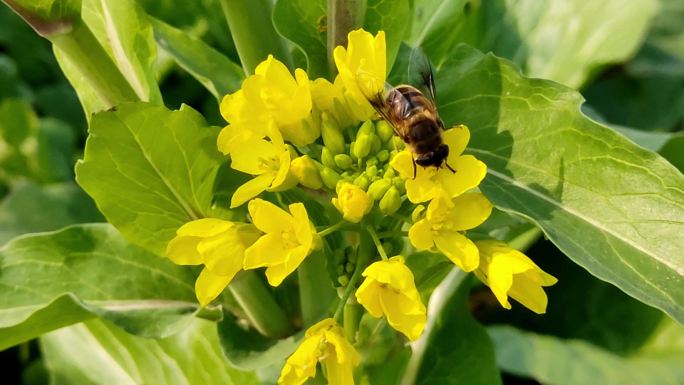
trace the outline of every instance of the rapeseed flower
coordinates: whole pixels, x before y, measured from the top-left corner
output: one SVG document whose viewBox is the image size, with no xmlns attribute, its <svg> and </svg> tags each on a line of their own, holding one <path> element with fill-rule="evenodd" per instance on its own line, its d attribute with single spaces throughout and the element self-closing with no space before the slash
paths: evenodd
<svg viewBox="0 0 684 385">
<path fill-rule="evenodd" d="M 368 213 L 369 213 L 373 205 L 373 202 L 366 192 L 358 186 L 350 183 L 342 183 L 338 189 L 337 197 L 332 198 L 332 203 L 338 210 L 342 214 L 344 219 L 350 222 L 357 223 Z"/>
</svg>

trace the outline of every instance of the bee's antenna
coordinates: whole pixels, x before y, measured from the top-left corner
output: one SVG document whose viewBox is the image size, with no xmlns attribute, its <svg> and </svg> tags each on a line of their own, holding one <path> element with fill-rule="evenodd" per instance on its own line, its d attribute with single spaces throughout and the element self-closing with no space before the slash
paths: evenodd
<svg viewBox="0 0 684 385">
<path fill-rule="evenodd" d="M 455 171 L 451 166 L 449 166 L 447 162 L 444 162 L 444 164 L 448 170 L 449 169 L 452 173 L 456 173 L 456 169 Z"/>
<path fill-rule="evenodd" d="M 415 160 L 412 155 L 413 171 L 414 171 L 413 175 L 413 179 L 415 180 L 417 175 L 417 168 Z"/>
</svg>

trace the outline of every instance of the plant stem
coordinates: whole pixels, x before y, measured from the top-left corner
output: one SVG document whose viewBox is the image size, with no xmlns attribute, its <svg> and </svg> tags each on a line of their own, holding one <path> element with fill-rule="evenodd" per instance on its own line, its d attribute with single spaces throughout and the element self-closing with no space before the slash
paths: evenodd
<svg viewBox="0 0 684 385">
<path fill-rule="evenodd" d="M 331 282 L 326 273 L 325 258 L 324 252 L 314 252 L 306 258 L 297 270 L 299 285 L 299 292 L 303 322 L 306 327 L 312 325 L 322 317 L 328 310 L 332 301 L 334 300 L 336 293 Z"/>
<path fill-rule="evenodd" d="M 243 271 L 235 277 L 229 286 L 229 289 L 245 313 L 247 317 L 254 327 L 263 335 L 272 338 L 282 338 L 292 334 L 293 330 L 292 326 L 283 311 L 273 298 L 271 294 L 267 289 L 262 281 L 251 271 Z"/>
<path fill-rule="evenodd" d="M 366 0 L 327 0 L 327 35 L 328 63 L 331 76 L 335 75 L 335 65 L 333 56 L 333 52 L 336 46 L 340 45 L 347 46 L 347 35 L 351 30 L 361 27 L 365 16 Z"/>
<path fill-rule="evenodd" d="M 356 288 L 356 284 L 360 278 L 364 269 L 375 253 L 372 241 L 369 234 L 365 232 L 361 232 L 360 236 L 358 253 L 358 257 L 354 271 L 341 297 L 337 308 L 334 314 L 333 318 L 339 323 L 342 314 L 347 301 Z"/>
<path fill-rule="evenodd" d="M 374 229 L 370 226 L 366 226 L 366 230 L 367 230 L 379 254 L 383 260 L 387 260 L 389 259 Z"/>
<path fill-rule="evenodd" d="M 347 222 L 343 220 L 333 225 L 328 227 L 322 231 L 318 232 L 318 236 L 323 237 L 324 237 L 338 230 L 347 224 Z"/>
<path fill-rule="evenodd" d="M 269 53 L 292 69 L 292 62 L 290 54 L 283 39 L 276 31 L 272 22 L 273 1 L 269 0 L 220 0 L 223 11 L 228 24 L 239 56 L 246 75 L 251 75 L 259 63 L 266 59 Z"/>
<path fill-rule="evenodd" d="M 384 231 L 386 232 L 381 232 L 376 235 L 381 239 L 383 238 L 396 237 L 404 237 L 408 235 L 408 231 Z"/>
<path fill-rule="evenodd" d="M 344 329 L 348 339 L 353 343 L 356 339 L 356 336 L 358 328 L 363 312 L 362 308 L 357 302 L 350 299 L 347 302 L 344 307 L 343 313 L 343 317 Z"/>
</svg>

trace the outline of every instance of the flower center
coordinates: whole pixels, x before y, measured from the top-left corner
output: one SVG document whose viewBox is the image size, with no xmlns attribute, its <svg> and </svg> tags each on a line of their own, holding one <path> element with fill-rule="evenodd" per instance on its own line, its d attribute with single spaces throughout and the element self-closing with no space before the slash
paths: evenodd
<svg viewBox="0 0 684 385">
<path fill-rule="evenodd" d="M 269 158 L 259 158 L 259 163 L 261 168 L 265 171 L 278 171 L 280 167 L 280 161 L 278 157 L 274 156 L 273 156 Z"/>
<path fill-rule="evenodd" d="M 290 249 L 299 246 L 299 243 L 294 232 L 290 230 L 286 230 L 286 231 L 281 232 L 281 237 L 284 245 L 286 249 Z"/>
</svg>

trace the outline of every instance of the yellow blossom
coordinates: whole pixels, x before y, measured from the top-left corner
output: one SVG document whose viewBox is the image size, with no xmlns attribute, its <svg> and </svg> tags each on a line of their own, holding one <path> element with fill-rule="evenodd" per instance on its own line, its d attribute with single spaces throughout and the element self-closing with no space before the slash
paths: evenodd
<svg viewBox="0 0 684 385">
<path fill-rule="evenodd" d="M 328 385 L 354 385 L 353 368 L 359 364 L 360 358 L 353 346 L 346 340 L 343 329 L 335 323 L 333 319 L 329 318 L 321 321 L 311 327 L 306 331 L 304 340 L 295 351 L 287 360 L 278 380 L 278 385 L 300 385 L 316 375 L 316 367 L 319 361 L 325 366 Z"/>
<path fill-rule="evenodd" d="M 333 56 L 342 82 L 344 86 L 345 94 L 351 112 L 358 121 L 366 120 L 374 116 L 375 112 L 368 101 L 366 96 L 374 96 L 383 90 L 386 78 L 386 45 L 384 31 L 379 31 L 375 37 L 370 33 L 361 29 L 352 31 L 348 35 L 348 44 L 347 48 L 339 46 L 334 49 Z"/>
<path fill-rule="evenodd" d="M 231 208 L 239 206 L 266 190 L 273 191 L 282 191 L 296 186 L 297 180 L 290 172 L 291 155 L 280 134 L 271 120 L 268 129 L 270 140 L 248 132 L 244 132 L 232 137 L 219 135 L 218 146 L 221 151 L 230 151 L 232 160 L 231 167 L 236 170 L 257 176 L 243 185 L 236 190 L 231 199 Z"/>
<path fill-rule="evenodd" d="M 428 206 L 424 217 L 413 224 L 409 230 L 409 238 L 412 244 L 419 250 L 437 249 L 463 270 L 468 272 L 474 270 L 479 264 L 479 255 L 477 247 L 462 232 L 476 227 L 485 221 L 491 213 L 492 205 L 482 193 L 467 193 L 451 199 L 441 195 L 432 200 Z"/>
<path fill-rule="evenodd" d="M 264 123 L 270 119 L 274 121 L 285 139 L 299 146 L 303 146 L 312 143 L 320 135 L 320 131 L 317 120 L 312 115 L 313 102 L 311 97 L 310 82 L 305 71 L 297 68 L 293 77 L 285 65 L 270 55 L 267 59 L 258 65 L 255 70 L 255 74 L 249 77 L 244 81 L 240 90 L 223 98 L 220 108 L 223 116 L 231 125 L 237 124 L 244 128 L 260 133 Z"/>
<path fill-rule="evenodd" d="M 166 254 L 174 263 L 181 265 L 205 265 L 196 282 L 195 289 L 197 297 L 201 305 L 205 306 L 218 296 L 230 282 L 238 271 L 242 270 L 245 249 L 254 243 L 261 233 L 252 225 L 243 223 L 236 223 L 213 218 L 205 218 L 186 223 L 178 229 L 176 237 L 170 241 L 167 247 Z"/>
<path fill-rule="evenodd" d="M 365 191 L 358 186 L 350 183 L 343 183 L 337 191 L 337 197 L 332 198 L 332 203 L 338 210 L 342 214 L 344 219 L 350 222 L 357 223 L 372 209 L 373 201 Z"/>
<path fill-rule="evenodd" d="M 321 189 L 323 185 L 317 165 L 314 160 L 307 155 L 303 155 L 291 161 L 291 171 L 301 185 L 313 189 Z"/>
<path fill-rule="evenodd" d="M 258 229 L 265 233 L 251 246 L 245 250 L 244 269 L 251 269 L 266 267 L 266 276 L 271 286 L 277 286 L 302 263 L 305 257 L 309 255 L 311 251 L 319 246 L 319 239 L 315 229 L 309 219 L 304 204 L 296 203 L 289 205 L 289 213 L 268 202 L 261 199 L 252 199 L 248 205 L 248 210 L 254 224 Z"/>
<path fill-rule="evenodd" d="M 471 155 L 462 155 L 470 138 L 469 130 L 465 125 L 459 125 L 443 132 L 444 142 L 449 146 L 449 154 L 445 162 L 456 172 L 451 171 L 444 164 L 441 168 L 416 166 L 416 175 L 414 179 L 414 169 L 413 156 L 409 150 L 405 150 L 396 155 L 391 161 L 391 165 L 405 180 L 406 193 L 409 200 L 414 203 L 426 202 L 445 192 L 451 199 L 479 185 L 486 173 L 486 165 Z"/>
<path fill-rule="evenodd" d="M 356 297 L 359 303 L 374 317 L 380 317 L 384 314 L 387 318 L 389 324 L 395 329 L 406 335 L 411 340 L 415 340 L 422 334 L 426 321 L 426 309 L 420 298 L 414 282 L 414 277 L 411 270 L 405 265 L 402 256 L 397 256 L 385 261 L 375 262 L 366 268 L 362 274 L 366 278 L 356 292 Z"/>
<path fill-rule="evenodd" d="M 509 296 L 537 314 L 545 313 L 548 299 L 542 287 L 550 286 L 556 283 L 557 279 L 543 271 L 530 259 L 522 253 L 510 247 L 505 242 L 490 240 L 476 242 L 481 256 L 481 263 L 475 273 L 483 282 L 489 286 L 499 302 L 505 309 L 510 309 L 511 305 L 508 300 Z"/>
<path fill-rule="evenodd" d="M 345 96 L 344 86 L 340 76 L 337 76 L 333 84 L 324 78 L 318 78 L 311 82 L 311 92 L 316 108 L 333 116 L 340 127 L 347 127 L 360 122 L 354 118 L 355 115 L 351 112 L 350 107 Z"/>
</svg>

